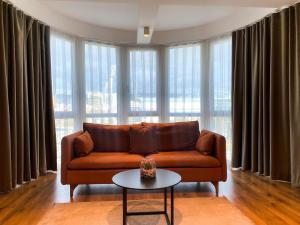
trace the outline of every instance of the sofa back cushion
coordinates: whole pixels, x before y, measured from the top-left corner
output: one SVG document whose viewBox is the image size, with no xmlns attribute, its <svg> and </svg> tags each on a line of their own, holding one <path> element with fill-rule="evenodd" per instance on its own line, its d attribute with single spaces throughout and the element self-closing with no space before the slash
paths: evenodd
<svg viewBox="0 0 300 225">
<path fill-rule="evenodd" d="M 196 143 L 199 135 L 199 125 L 198 121 L 191 121 L 187 122 L 165 123 L 143 123 L 144 125 L 149 126 L 156 126 L 156 133 L 157 147 L 158 151 L 170 151 L 191 150 L 195 150 Z"/>
<path fill-rule="evenodd" d="M 157 148 L 156 131 L 156 127 L 154 126 L 146 126 L 142 124 L 139 125 L 130 127 L 130 153 L 145 155 L 150 154 L 157 153 Z"/>
<path fill-rule="evenodd" d="M 83 125 L 83 129 L 84 131 L 88 131 L 91 136 L 94 143 L 94 151 L 103 152 L 128 152 L 130 149 L 130 142 L 129 129 L 131 125 L 106 125 L 100 124 L 84 123 Z"/>
</svg>

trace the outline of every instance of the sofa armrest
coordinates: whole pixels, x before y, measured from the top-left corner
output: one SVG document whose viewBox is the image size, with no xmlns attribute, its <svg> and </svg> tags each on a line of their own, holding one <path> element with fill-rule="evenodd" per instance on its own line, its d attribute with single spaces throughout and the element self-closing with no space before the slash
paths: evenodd
<svg viewBox="0 0 300 225">
<path fill-rule="evenodd" d="M 225 137 L 219 134 L 215 133 L 215 147 L 214 156 L 220 161 L 222 168 L 222 175 L 221 179 L 222 181 L 226 181 L 227 179 L 227 168 L 226 151 L 226 141 Z"/>
<path fill-rule="evenodd" d="M 69 162 L 74 158 L 73 145 L 74 139 L 82 133 L 82 131 L 79 131 L 77 132 L 63 137 L 61 143 L 61 183 L 63 184 L 67 184 L 67 167 Z"/>
</svg>

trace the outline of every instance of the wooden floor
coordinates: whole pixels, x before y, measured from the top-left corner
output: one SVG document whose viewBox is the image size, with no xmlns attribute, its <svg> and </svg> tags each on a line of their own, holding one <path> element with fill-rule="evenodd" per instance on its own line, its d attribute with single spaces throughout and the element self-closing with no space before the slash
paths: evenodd
<svg viewBox="0 0 300 225">
<path fill-rule="evenodd" d="M 290 184 L 281 182 L 272 182 L 267 178 L 255 175 L 247 172 L 235 171 L 229 171 L 227 183 L 220 183 L 220 196 L 224 196 L 240 209 L 257 224 L 300 224 L 300 189 L 294 189 L 290 187 Z M 36 224 L 46 211 L 55 203 L 59 203 L 70 202 L 69 195 L 69 187 L 61 185 L 59 179 L 59 175 L 51 173 L 37 180 L 23 186 L 6 195 L 0 195 L 0 224 L 11 225 L 24 224 L 28 224 L 32 225 Z M 74 195 L 74 201 L 98 201 L 121 200 L 121 189 L 113 185 L 81 185 L 76 188 Z M 175 197 L 191 197 L 214 196 L 214 191 L 213 186 L 209 183 L 186 183 L 178 185 L 175 189 Z M 143 198 L 161 198 L 161 193 L 143 193 Z M 134 192 L 129 192 L 129 199 L 134 199 L 141 198 L 141 194 Z"/>
</svg>

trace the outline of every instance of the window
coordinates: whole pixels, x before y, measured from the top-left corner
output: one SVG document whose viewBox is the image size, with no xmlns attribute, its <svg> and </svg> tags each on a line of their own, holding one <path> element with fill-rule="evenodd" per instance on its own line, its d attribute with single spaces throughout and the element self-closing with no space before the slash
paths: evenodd
<svg viewBox="0 0 300 225">
<path fill-rule="evenodd" d="M 171 122 L 180 121 L 199 120 L 200 129 L 208 129 L 224 135 L 227 140 L 227 158 L 231 157 L 231 37 L 225 37 L 194 44 L 155 48 L 132 48 L 108 45 L 95 42 L 89 42 L 54 33 L 51 34 L 51 49 L 53 96 L 57 134 L 57 142 L 60 143 L 62 137 L 80 129 L 84 121 L 97 123 L 112 124 L 170 121 Z M 166 60 L 162 55 L 166 54 Z"/>
<path fill-rule="evenodd" d="M 231 124 L 231 38 L 220 38 L 215 40 L 211 42 L 210 53 L 211 60 L 210 61 L 210 82 L 209 89 L 211 92 L 211 108 L 210 129 L 222 134 L 226 137 L 227 143 L 227 149 L 228 159 L 231 155 L 232 141 L 231 132 L 232 127 Z"/>
<path fill-rule="evenodd" d="M 157 74 L 157 53 L 155 50 L 145 49 L 140 49 L 136 50 L 130 50 L 129 53 L 130 70 L 129 77 L 129 123 L 135 123 L 144 121 L 151 122 L 158 122 L 159 120 L 157 98 L 157 81 L 158 83 Z"/>
<path fill-rule="evenodd" d="M 170 121 L 200 120 L 201 112 L 201 56 L 200 58 L 201 49 L 200 45 L 190 45 L 184 46 L 172 47 L 168 49 L 168 83 L 169 111 Z"/>
<path fill-rule="evenodd" d="M 117 124 L 118 118 L 118 102 L 117 91 L 118 85 L 117 62 L 117 51 L 116 47 L 108 46 L 90 42 L 85 44 L 85 99 L 86 117 L 86 121 L 91 122 L 100 123 Z"/>
<path fill-rule="evenodd" d="M 185 45 L 172 47 L 168 48 L 167 53 L 168 59 L 167 63 L 168 73 L 168 99 L 169 107 L 168 112 L 170 121 L 177 121 L 198 120 L 200 125 L 200 129 L 207 129 L 212 130 L 225 136 L 227 140 L 228 158 L 231 156 L 231 68 L 231 37 L 225 37 L 204 42 L 200 44 L 192 45 Z"/>
<path fill-rule="evenodd" d="M 60 144 L 61 138 L 64 136 L 73 132 L 75 127 L 75 119 L 76 101 L 74 97 L 75 85 L 74 78 L 75 80 L 74 55 L 74 42 L 71 38 L 56 34 L 52 34 L 51 37 L 51 61 L 52 83 L 53 100 L 55 116 L 55 121 L 57 137 L 57 143 Z"/>
</svg>

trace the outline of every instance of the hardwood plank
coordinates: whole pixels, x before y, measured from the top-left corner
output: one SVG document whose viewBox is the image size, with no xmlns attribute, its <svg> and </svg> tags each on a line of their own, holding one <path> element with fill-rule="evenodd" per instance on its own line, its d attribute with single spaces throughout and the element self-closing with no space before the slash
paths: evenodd
<svg viewBox="0 0 300 225">
<path fill-rule="evenodd" d="M 262 225 L 275 224 L 300 224 L 300 189 L 292 188 L 290 184 L 276 181 L 270 181 L 268 178 L 247 172 L 228 170 L 228 181 L 224 183 L 220 182 L 220 196 L 225 196 L 236 206 L 257 224 Z M 60 174 L 50 173 L 30 183 L 24 185 L 9 193 L 0 195 L 0 225 L 15 225 L 17 224 L 32 225 L 36 224 L 54 203 L 70 202 L 69 193 L 69 187 L 60 184 Z M 121 189 L 113 185 L 79 185 L 74 192 L 74 201 L 102 201 L 121 200 Z M 215 192 L 214 187 L 209 183 L 186 183 L 176 186 L 175 193 L 176 198 L 188 198 L 206 196 L 214 196 Z M 129 199 L 161 199 L 162 192 L 149 192 L 141 193 L 134 191 L 130 191 Z"/>
</svg>

